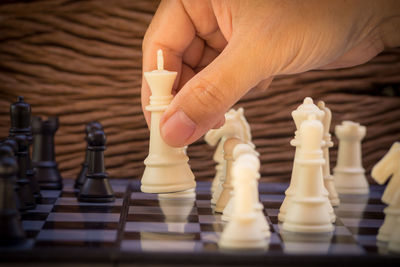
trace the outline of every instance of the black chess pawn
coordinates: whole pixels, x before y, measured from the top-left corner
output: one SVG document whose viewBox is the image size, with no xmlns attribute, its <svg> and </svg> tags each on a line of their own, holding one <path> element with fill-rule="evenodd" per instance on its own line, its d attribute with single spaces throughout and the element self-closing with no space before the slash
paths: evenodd
<svg viewBox="0 0 400 267">
<path fill-rule="evenodd" d="M 18 151 L 18 146 L 15 140 L 8 138 L 0 143 L 0 158 L 7 157 L 11 157 L 15 159 L 16 159 L 16 155 Z M 18 210 L 23 210 L 27 209 L 23 206 L 23 204 L 17 196 L 16 204 Z M 19 187 L 17 183 L 15 181 L 14 186 L 14 187 L 16 195 L 19 196 Z"/>
<path fill-rule="evenodd" d="M 19 189 L 19 198 L 21 202 L 21 210 L 34 209 L 36 206 L 36 204 L 27 175 L 27 171 L 29 158 L 28 159 L 29 153 L 29 144 L 28 138 L 24 135 L 17 135 L 13 137 L 18 144 L 18 151 L 16 155 L 17 157 L 18 168 L 17 177 L 17 182 Z"/>
<path fill-rule="evenodd" d="M 23 134 L 21 135 L 31 136 L 31 106 L 27 103 L 25 102 L 23 97 L 19 95 L 17 102 L 13 103 L 10 107 L 10 117 L 11 125 L 9 133 L 11 137 L 12 136 Z"/>
<path fill-rule="evenodd" d="M 85 125 L 85 134 L 86 132 L 85 140 L 87 144 L 86 149 L 84 162 L 81 165 L 81 169 L 75 181 L 74 187 L 78 189 L 80 189 L 84 183 L 86 179 L 87 170 L 88 170 L 89 155 L 88 146 L 89 146 L 88 141 L 88 136 L 90 132 L 97 130 L 103 130 L 102 126 L 99 122 L 93 121 Z"/>
<path fill-rule="evenodd" d="M 54 145 L 54 137 L 59 125 L 57 117 L 49 117 L 48 120 L 44 120 L 40 117 L 34 116 L 32 120 L 33 146 L 32 163 L 36 173 L 36 177 L 41 189 L 62 189 L 62 178 L 58 169 L 58 166 L 55 160 Z"/>
<path fill-rule="evenodd" d="M 3 246 L 15 245 L 23 243 L 25 240 L 25 234 L 22 227 L 18 210 L 16 206 L 16 194 L 14 189 L 15 179 L 15 175 L 17 171 L 17 164 L 15 158 L 7 156 L 2 156 L 4 157 L 0 157 L 0 245 Z"/>
<path fill-rule="evenodd" d="M 23 97 L 19 96 L 17 102 L 13 103 L 10 107 L 10 113 L 11 127 L 9 133 L 11 138 L 17 135 L 26 135 L 28 142 L 28 151 L 27 158 L 28 160 L 26 170 L 27 174 L 27 178 L 29 182 L 30 187 L 36 201 L 40 201 L 42 197 L 40 192 L 40 188 L 37 181 L 34 170 L 33 170 L 29 151 L 29 147 L 32 143 L 31 113 L 31 106 L 25 102 Z"/>
<path fill-rule="evenodd" d="M 89 158 L 88 171 L 86 177 L 87 177 L 80 191 L 78 200 L 84 202 L 111 202 L 115 200 L 114 194 L 111 186 L 107 177 L 108 176 L 105 171 L 104 154 L 106 139 L 105 133 L 101 130 L 97 130 L 89 133 L 88 138 L 89 148 L 88 146 L 89 154 Z"/>
</svg>

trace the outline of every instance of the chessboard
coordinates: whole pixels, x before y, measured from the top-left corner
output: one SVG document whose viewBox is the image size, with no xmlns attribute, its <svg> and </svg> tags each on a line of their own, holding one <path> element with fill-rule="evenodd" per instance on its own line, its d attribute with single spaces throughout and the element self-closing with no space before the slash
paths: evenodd
<svg viewBox="0 0 400 267">
<path fill-rule="evenodd" d="M 65 178 L 63 190 L 42 190 L 43 198 L 36 208 L 22 213 L 22 224 L 28 238 L 26 244 L 0 249 L 0 258 L 3 262 L 90 263 L 96 262 L 104 264 L 116 265 L 126 263 L 186 265 L 205 264 L 209 265 L 224 264 L 237 264 L 241 265 L 262 264 L 279 266 L 298 265 L 309 266 L 359 264 L 387 266 L 400 263 L 400 256 L 389 253 L 385 245 L 377 243 L 376 236 L 379 228 L 383 222 L 385 205 L 380 200 L 384 187 L 372 184 L 369 196 L 342 196 L 340 206 L 334 209 L 337 217 L 333 235 L 298 235 L 281 232 L 277 218 L 278 210 L 284 198 L 284 191 L 288 187 L 287 183 L 259 183 L 260 199 L 264 206 L 264 212 L 272 230 L 268 248 L 264 251 L 224 251 L 219 249 L 217 243 L 224 226 L 220 214 L 214 214 L 210 204 L 210 182 L 201 181 L 197 183 L 195 199 L 165 199 L 156 194 L 141 193 L 139 181 L 110 179 L 117 199 L 110 203 L 81 203 L 77 201 L 77 191 L 73 187 L 73 180 Z"/>
</svg>

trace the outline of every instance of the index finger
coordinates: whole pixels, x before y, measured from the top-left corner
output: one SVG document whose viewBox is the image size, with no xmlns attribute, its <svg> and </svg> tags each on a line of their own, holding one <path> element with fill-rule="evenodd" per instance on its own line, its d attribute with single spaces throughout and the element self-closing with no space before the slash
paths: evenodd
<svg viewBox="0 0 400 267">
<path fill-rule="evenodd" d="M 143 73 L 148 71 L 155 70 L 157 67 L 156 57 L 158 48 L 164 50 L 164 63 L 165 69 L 178 72 L 177 78 L 174 85 L 175 88 L 179 82 L 182 66 L 182 59 L 183 53 L 190 44 L 194 38 L 196 33 L 193 24 L 180 1 L 162 1 L 159 6 L 145 35 L 142 46 L 143 57 L 142 68 Z M 150 89 L 143 75 L 142 77 L 141 98 L 142 108 L 147 124 L 150 125 L 150 113 L 144 109 L 149 103 L 149 98 L 151 94 Z"/>
</svg>

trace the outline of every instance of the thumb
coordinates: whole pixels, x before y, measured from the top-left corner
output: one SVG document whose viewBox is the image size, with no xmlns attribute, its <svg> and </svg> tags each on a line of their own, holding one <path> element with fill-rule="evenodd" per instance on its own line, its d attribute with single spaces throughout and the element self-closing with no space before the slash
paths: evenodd
<svg viewBox="0 0 400 267">
<path fill-rule="evenodd" d="M 257 64 L 258 58 L 255 52 L 249 54 L 249 47 L 243 49 L 243 42 L 237 42 L 238 45 L 233 45 L 232 39 L 220 55 L 204 69 L 187 82 L 176 95 L 167 109 L 164 113 L 160 123 L 161 135 L 167 144 L 178 147 L 187 145 L 197 140 L 211 128 L 224 119 L 224 113 L 248 91 L 259 83 L 263 79 L 260 64 Z"/>
</svg>

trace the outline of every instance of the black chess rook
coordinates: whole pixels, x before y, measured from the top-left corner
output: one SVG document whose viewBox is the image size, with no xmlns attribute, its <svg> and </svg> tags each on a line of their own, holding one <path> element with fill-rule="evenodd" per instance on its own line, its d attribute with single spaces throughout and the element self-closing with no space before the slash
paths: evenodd
<svg viewBox="0 0 400 267">
<path fill-rule="evenodd" d="M 17 170 L 17 164 L 15 158 L 3 154 L 0 158 L 0 246 L 4 246 L 17 245 L 23 243 L 25 240 L 25 232 L 24 232 L 21 224 L 20 217 L 17 207 L 17 198 L 15 190 L 15 177 Z"/>
<path fill-rule="evenodd" d="M 89 147 L 88 140 L 88 136 L 90 132 L 97 130 L 103 130 L 103 129 L 102 125 L 98 122 L 97 121 L 93 121 L 85 125 L 85 134 L 86 132 L 85 139 L 86 143 L 87 143 L 84 162 L 81 165 L 81 169 L 75 181 L 74 187 L 78 189 L 80 189 L 84 183 L 86 179 L 86 175 L 88 170 L 89 156 L 88 145 Z"/>
<path fill-rule="evenodd" d="M 62 178 L 58 169 L 58 166 L 55 160 L 55 154 L 54 137 L 59 125 L 57 117 L 50 117 L 46 120 L 43 121 L 41 117 L 36 116 L 32 118 L 33 147 L 32 162 L 34 169 L 36 172 L 36 177 L 41 189 L 61 189 L 63 185 L 62 182 Z"/>
<path fill-rule="evenodd" d="M 104 154 L 106 139 L 105 133 L 101 130 L 97 130 L 92 132 L 88 134 L 88 143 L 89 159 L 88 170 L 85 181 L 80 191 L 79 195 L 78 200 L 82 202 L 113 202 L 115 198 L 112 188 L 107 177 L 108 176 L 105 171 Z"/>
</svg>

